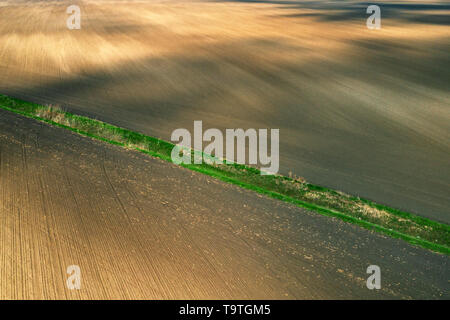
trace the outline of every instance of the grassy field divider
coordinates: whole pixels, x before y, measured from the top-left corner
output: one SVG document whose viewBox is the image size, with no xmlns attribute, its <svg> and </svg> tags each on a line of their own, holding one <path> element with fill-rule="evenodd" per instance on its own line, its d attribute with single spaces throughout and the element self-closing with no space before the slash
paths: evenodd
<svg viewBox="0 0 450 320">
<path fill-rule="evenodd" d="M 184 167 L 265 195 L 283 201 L 332 217 L 370 229 L 446 255 L 450 255 L 450 226 L 442 223 L 356 197 L 334 190 L 307 183 L 303 178 L 294 176 L 272 175 L 261 175 L 259 170 L 253 167 L 233 163 L 215 164 L 201 163 L 203 164 L 183 164 Z M 0 94 L 0 108 L 56 126 L 67 129 L 82 135 L 127 148 L 131 148 L 149 155 L 171 162 L 171 154 L 174 144 L 169 142 L 116 126 L 97 120 L 67 112 L 56 106 L 46 106 L 24 101 Z"/>
</svg>

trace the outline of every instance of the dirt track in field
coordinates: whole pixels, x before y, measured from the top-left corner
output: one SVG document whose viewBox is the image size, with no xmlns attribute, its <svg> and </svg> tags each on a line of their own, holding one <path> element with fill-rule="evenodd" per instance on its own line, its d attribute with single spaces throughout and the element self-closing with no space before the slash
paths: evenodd
<svg viewBox="0 0 450 320">
<path fill-rule="evenodd" d="M 122 299 L 239 298 L 243 299 L 270 298 L 292 299 L 297 298 L 449 298 L 450 261 L 448 257 L 408 245 L 402 241 L 393 239 L 247 191 L 136 152 L 102 143 L 4 111 L 0 109 L 0 299 L 58 299 L 115 298 Z M 371 263 L 381 267 L 382 290 L 378 291 L 366 289 L 366 269 Z M 78 265 L 81 269 L 81 289 L 72 291 L 66 288 L 66 270 L 69 265 Z"/>
<path fill-rule="evenodd" d="M 279 128 L 281 133 L 281 165 L 283 174 L 290 171 L 314 183 L 334 188 L 449 223 L 450 139 L 449 50 L 449 3 L 418 1 L 395 3 L 382 0 L 382 30 L 372 31 L 365 28 L 365 3 L 334 2 L 271 1 L 263 2 L 227 1 L 199 2 L 173 1 L 0 1 L 0 92 L 38 102 L 60 104 L 72 110 L 168 140 L 175 128 L 192 128 L 194 120 L 203 120 L 204 128 Z M 82 30 L 69 31 L 66 27 L 66 6 L 78 3 L 82 10 Z"/>
</svg>

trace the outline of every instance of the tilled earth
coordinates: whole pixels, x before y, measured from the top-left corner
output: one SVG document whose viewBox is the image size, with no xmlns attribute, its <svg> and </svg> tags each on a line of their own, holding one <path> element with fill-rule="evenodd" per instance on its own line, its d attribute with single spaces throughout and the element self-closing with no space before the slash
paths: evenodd
<svg viewBox="0 0 450 320">
<path fill-rule="evenodd" d="M 450 262 L 449 258 L 367 230 L 244 190 L 146 155 L 79 136 L 71 132 L 0 110 L 0 299 L 15 299 L 224 299 L 367 298 L 412 298 L 449 299 Z M 381 290 L 369 290 L 366 286 L 368 265 L 378 265 L 381 269 Z M 69 290 L 65 284 L 69 276 L 66 271 L 70 265 L 78 265 L 81 271 L 81 290 Z"/>
</svg>

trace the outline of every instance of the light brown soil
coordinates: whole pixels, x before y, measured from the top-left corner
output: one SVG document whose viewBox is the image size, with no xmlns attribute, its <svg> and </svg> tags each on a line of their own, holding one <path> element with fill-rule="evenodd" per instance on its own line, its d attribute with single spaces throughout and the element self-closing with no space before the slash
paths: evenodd
<svg viewBox="0 0 450 320">
<path fill-rule="evenodd" d="M 109 145 L 0 110 L 0 299 L 200 299 L 315 298 L 449 298 L 450 261 L 448 257 L 410 246 L 402 241 L 393 239 L 256 194 L 133 151 Z M 366 288 L 366 268 L 372 264 L 380 265 L 382 273 L 382 289 L 374 292 Z M 81 289 L 71 291 L 66 286 L 68 265 L 78 265 L 81 269 Z"/>
</svg>

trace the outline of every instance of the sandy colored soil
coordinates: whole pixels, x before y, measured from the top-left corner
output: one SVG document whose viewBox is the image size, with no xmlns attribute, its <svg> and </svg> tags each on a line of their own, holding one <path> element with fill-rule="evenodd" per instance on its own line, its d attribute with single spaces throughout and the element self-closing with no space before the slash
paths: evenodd
<svg viewBox="0 0 450 320">
<path fill-rule="evenodd" d="M 449 45 L 449 5 L 443 2 L 421 1 L 397 2 L 382 1 L 382 30 L 372 31 L 365 28 L 365 4 L 356 2 L 294 1 L 70 1 L 0 1 L 0 92 L 38 102 L 60 104 L 74 111 L 168 140 L 175 128 L 192 128 L 194 120 L 203 120 L 204 128 L 279 128 L 281 133 L 281 165 L 283 173 L 292 172 L 314 183 L 338 189 L 428 217 L 449 223 L 450 139 L 450 120 L 448 82 L 450 78 Z M 82 30 L 71 31 L 66 28 L 67 5 L 78 3 L 82 10 Z"/>
<path fill-rule="evenodd" d="M 0 110 L 0 298 L 15 299 L 148 298 L 245 298 L 315 298 L 449 298 L 450 261 L 449 257 L 411 246 L 402 241 L 393 239 L 241 189 L 137 152 L 106 144 Z M 381 267 L 382 290 L 372 291 L 366 288 L 366 269 L 371 263 Z M 68 265 L 78 265 L 81 269 L 81 290 L 68 290 L 66 286 Z"/>
</svg>

